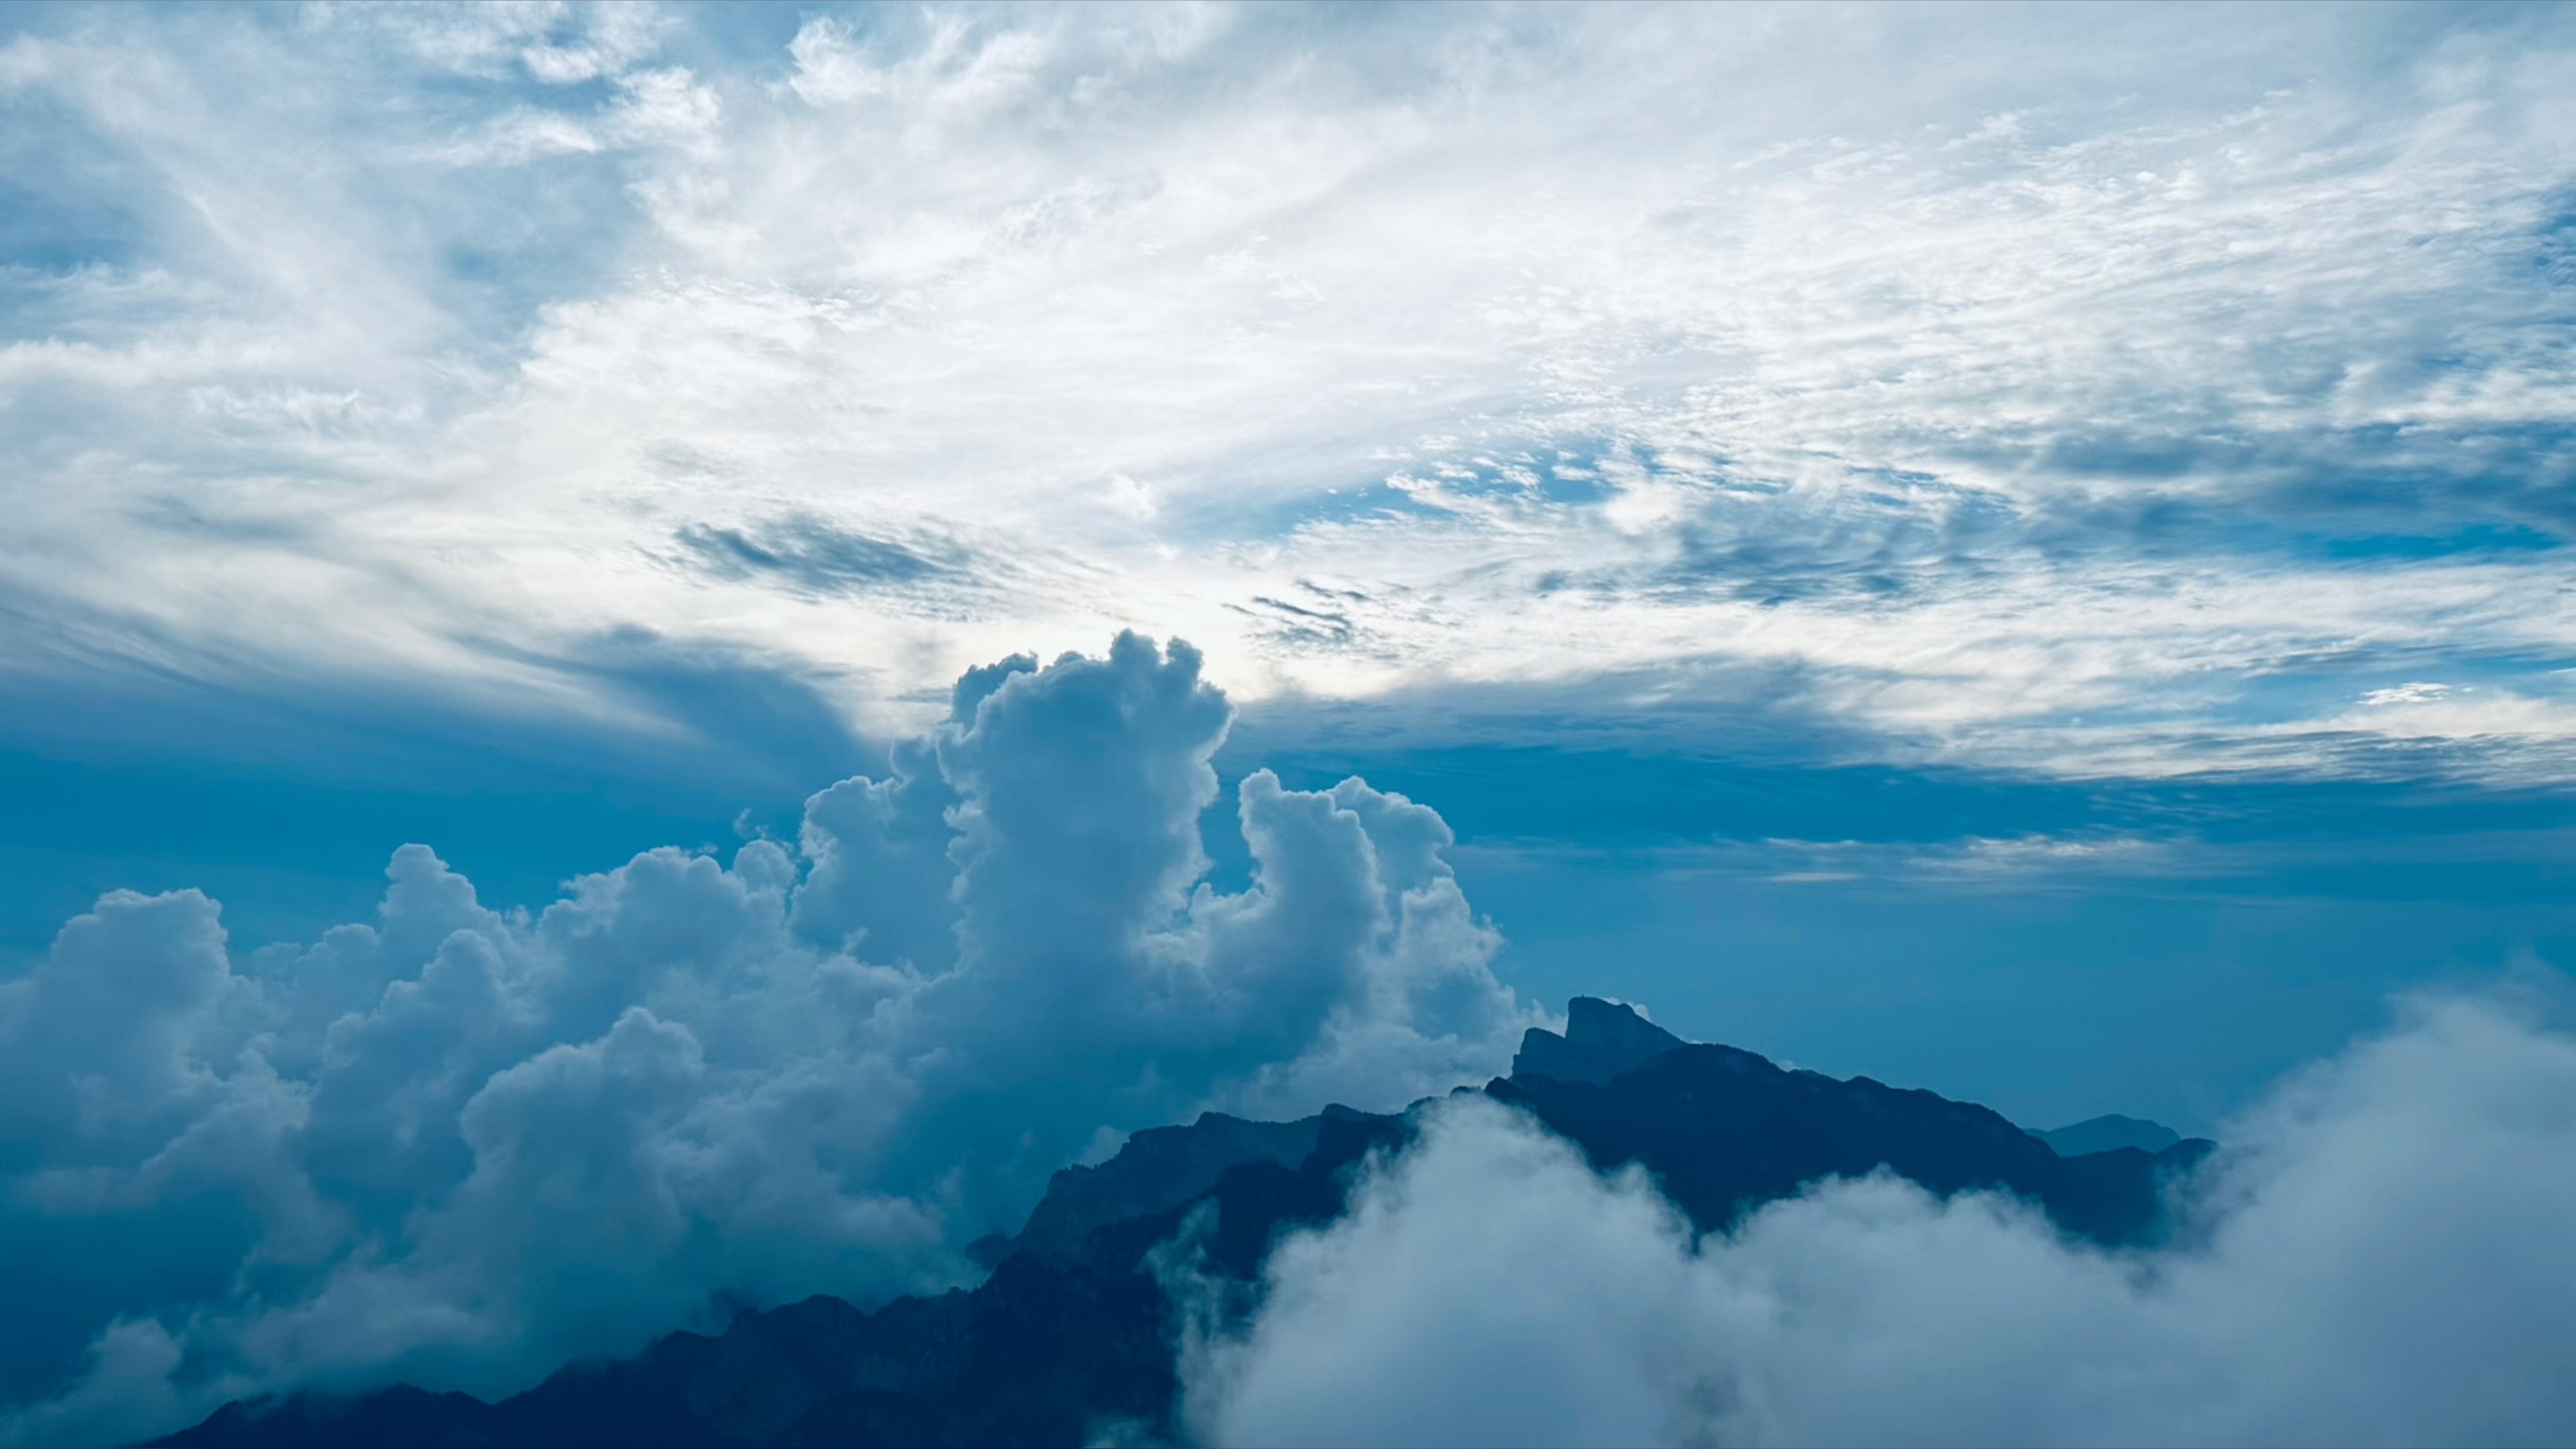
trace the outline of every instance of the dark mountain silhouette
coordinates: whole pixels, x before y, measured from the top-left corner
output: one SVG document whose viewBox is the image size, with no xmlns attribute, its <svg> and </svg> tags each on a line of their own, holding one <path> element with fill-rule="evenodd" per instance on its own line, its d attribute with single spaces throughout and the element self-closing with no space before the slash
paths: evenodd
<svg viewBox="0 0 2576 1449">
<path fill-rule="evenodd" d="M 2032 1135 L 2049 1144 L 2059 1155 L 2068 1157 L 2134 1147 L 2152 1153 L 2168 1148 L 2183 1140 L 2181 1134 L 2156 1122 L 2115 1114 L 2108 1114 L 2056 1129 L 2033 1130 Z"/>
<path fill-rule="evenodd" d="M 991 1237 L 973 1246 L 978 1256 L 994 1263 L 1019 1250 L 1074 1252 L 1093 1229 L 1124 1220 L 1163 1213 L 1208 1193 L 1228 1168 L 1262 1160 L 1293 1169 L 1313 1151 L 1327 1119 L 1366 1117 L 1344 1106 L 1328 1105 L 1320 1115 L 1286 1123 L 1255 1122 L 1209 1111 L 1189 1125 L 1148 1129 L 1133 1134 L 1112 1159 L 1096 1166 L 1075 1166 L 1058 1171 L 1025 1227 L 1015 1238 Z"/>
<path fill-rule="evenodd" d="M 1535 1028 L 1527 1031 L 1512 1064 L 1512 1076 L 1534 1075 L 1606 1085 L 1616 1076 L 1688 1043 L 1642 1018 L 1632 1007 L 1596 998 L 1578 997 L 1569 1002 L 1567 1033 L 1562 1035 Z"/>
<path fill-rule="evenodd" d="M 1859 1176 L 1884 1166 L 1941 1195 L 1979 1188 L 2004 1190 L 2039 1204 L 2067 1232 L 2107 1245 L 2139 1245 L 2154 1240 L 2164 1218 L 2162 1182 L 2203 1157 L 2211 1144 L 2185 1141 L 2153 1154 L 2134 1148 L 2067 1157 L 1990 1109 L 1860 1077 L 1845 1080 L 1781 1067 L 1753 1053 L 1716 1045 L 1674 1045 L 1608 1078 L 1569 1079 L 1532 1069 L 1533 1062 L 1569 1060 L 1588 1070 L 1651 1027 L 1622 1008 L 1594 1002 L 1591 1013 L 1570 1012 L 1567 1043 L 1547 1046 L 1548 1033 L 1532 1031 L 1511 1077 L 1488 1085 L 1490 1096 L 1516 1104 L 1580 1146 L 1595 1166 L 1607 1170 L 1639 1162 L 1702 1231 L 1729 1227 L 1746 1211 L 1827 1176 Z M 1627 1016 L 1633 1027 L 1602 1021 L 1605 1011 Z"/>
<path fill-rule="evenodd" d="M 303 1394 L 231 1405 L 162 1444 L 196 1446 L 483 1446 L 1056 1445 L 1177 1438 L 1174 1275 L 1186 1273 L 1194 1298 L 1246 1313 L 1257 1300 L 1260 1266 L 1281 1233 L 1330 1222 L 1369 1156 L 1402 1147 L 1419 1122 L 1421 1104 L 1399 1116 L 1334 1109 L 1294 1123 L 1259 1123 L 1209 1112 L 1190 1125 L 1139 1131 L 1108 1162 L 1059 1171 L 1020 1234 L 977 1244 L 992 1273 L 978 1288 L 900 1299 L 870 1313 L 828 1296 L 737 1317 L 721 1334 L 671 1334 L 631 1360 L 572 1367 L 499 1404 L 402 1387 L 342 1400 Z M 2068 1156 L 1989 1110 L 1925 1092 L 1783 1068 L 1747 1051 L 1685 1043 L 1617 1003 L 1577 997 L 1564 1034 L 1528 1032 L 1511 1074 L 1483 1088 L 1572 1140 L 1598 1168 L 1640 1164 L 1702 1230 L 1723 1230 L 1757 1207 L 1825 1177 L 1891 1169 L 1940 1194 L 1990 1187 L 2033 1201 L 2069 1234 L 2111 1246 L 2153 1242 L 2164 1228 L 2166 1182 L 2211 1149 L 2203 1140 Z"/>
</svg>

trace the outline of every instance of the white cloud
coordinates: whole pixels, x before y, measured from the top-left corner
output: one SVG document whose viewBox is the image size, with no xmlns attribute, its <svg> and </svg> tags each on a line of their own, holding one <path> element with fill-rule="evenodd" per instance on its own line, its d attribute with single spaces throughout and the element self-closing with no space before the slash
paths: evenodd
<svg viewBox="0 0 2576 1449">
<path fill-rule="evenodd" d="M 1897 1178 L 1834 1182 L 1760 1210 L 1734 1233 L 1693 1242 L 1686 1224 L 1636 1171 L 1603 1180 L 1570 1147 L 1501 1107 L 1466 1099 L 1438 1108 L 1422 1143 L 1367 1181 L 1349 1218 L 1276 1251 L 1268 1302 L 1244 1335 L 1200 1340 L 1190 1364 L 1193 1415 L 1208 1440 L 1227 1443 L 2554 1443 L 2576 1430 L 2576 1393 L 2556 1369 L 2576 1340 L 2576 1261 L 2563 1226 L 2576 1207 L 2576 1041 L 2486 1002 L 2419 1002 L 2403 1028 L 2312 1069 L 2227 1132 L 2229 1148 L 2201 1178 L 2180 1247 L 2115 1255 L 2069 1244 L 2030 1209 L 1974 1193 L 1943 1203 Z"/>
<path fill-rule="evenodd" d="M 366 6 L 316 6 L 305 23 L 321 30 L 350 26 L 377 32 L 420 59 L 446 71 L 485 77 L 504 72 L 514 60 L 528 75 L 547 85 L 568 85 L 615 75 L 652 53 L 671 25 L 661 7 L 649 5 L 587 6 L 556 0 L 501 0 L 497 3 L 415 5 L 392 10 Z"/>
<path fill-rule="evenodd" d="M 539 708 L 617 708 L 527 662 L 624 624 L 803 657 L 885 725 L 948 672 L 1029 641 L 1062 648 L 1134 622 L 1202 640 L 1250 696 L 1663 672 L 1684 693 L 1714 670 L 1789 668 L 1813 707 L 1909 752 L 2098 772 L 2251 764 L 2367 769 L 2330 702 L 2278 714 L 2280 677 L 2385 678 L 2392 659 L 2474 654 L 2510 671 L 2569 649 L 2563 550 L 2521 548 L 2423 560 L 2387 538 L 2551 534 L 2569 404 L 2545 233 L 2566 192 L 2570 44 L 2557 16 L 2351 11 L 2320 27 L 2249 11 L 2216 26 L 2149 9 L 2064 17 L 1782 10 L 1297 12 L 1224 9 L 866 11 L 809 18 L 786 45 L 746 61 L 698 32 L 724 18 L 536 7 L 341 15 L 298 28 L 197 16 L 185 38 L 108 12 L 8 47 L 10 84 L 67 137 L 121 158 L 103 198 L 142 218 L 126 253 L 60 279 L 0 353 L 15 450 L 0 582 L 116 622 L 104 652 L 224 677 L 412 671 Z M 671 567 L 675 535 L 792 516 L 870 537 L 971 536 L 999 582 L 937 610 Z M 2422 740 L 2482 739 L 2467 768 L 2546 771 L 2566 753 L 2556 713 L 2417 716 Z M 1357 582 L 1334 639 L 1267 626 L 1259 604 L 1322 574 Z M 207 67 L 270 78 L 246 101 Z"/>
<path fill-rule="evenodd" d="M 2364 704 L 2372 706 L 2407 705 L 2441 700 L 2451 692 L 2451 686 L 2439 683 L 2413 682 L 2397 686 L 2365 692 L 2362 698 Z"/>
<path fill-rule="evenodd" d="M 1864 880 L 1906 882 L 1956 893 L 1986 888 L 2020 891 L 2093 887 L 2107 879 L 2172 877 L 2219 870 L 2237 864 L 2224 848 L 2181 834 L 2145 835 L 2095 831 L 2060 835 L 2034 834 L 2005 837 L 1966 835 L 1937 843 L 1769 838 L 1757 841 L 1718 840 L 1660 849 L 1651 855 L 1658 869 L 1757 877 L 1784 884 L 1818 884 Z"/>
<path fill-rule="evenodd" d="M 798 856 L 764 839 L 721 861 L 666 848 L 576 882 L 538 915 L 495 913 L 425 847 L 397 852 L 379 919 L 236 960 L 207 897 L 115 893 L 69 925 L 36 973 L 0 988 L 0 1255 L 78 1265 L 1 1329 L 1 1441 L 133 1438 L 262 1387 L 410 1380 L 494 1392 L 521 1387 L 573 1356 L 619 1353 L 732 1305 L 832 1292 L 866 1300 L 955 1282 L 965 1241 L 1019 1223 L 1049 1173 L 1118 1134 L 1216 1108 L 1296 1116 L 1334 1099 L 1383 1110 L 1502 1069 L 1535 1013 L 1491 974 L 1498 938 L 1472 914 L 1442 856 L 1451 835 L 1433 811 L 1354 781 L 1306 794 L 1257 772 L 1239 795 L 1254 878 L 1233 895 L 1204 884 L 1198 820 L 1218 790 L 1209 762 L 1233 715 L 1188 648 L 1121 636 L 1106 659 L 1012 660 L 961 680 L 950 720 L 900 749 L 886 781 L 850 780 L 812 797 Z M 68 1384 L 46 1370 L 95 1336 L 91 1376 Z"/>
</svg>

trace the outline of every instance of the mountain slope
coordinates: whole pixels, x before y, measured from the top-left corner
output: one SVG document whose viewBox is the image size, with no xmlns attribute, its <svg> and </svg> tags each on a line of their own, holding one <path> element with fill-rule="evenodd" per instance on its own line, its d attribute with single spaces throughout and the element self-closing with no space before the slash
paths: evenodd
<svg viewBox="0 0 2576 1449">
<path fill-rule="evenodd" d="M 1180 1243 L 1197 1268 L 1251 1303 L 1268 1250 L 1282 1233 L 1332 1220 L 1371 1154 L 1400 1149 L 1415 1129 L 1420 1107 L 1397 1117 L 1334 1108 L 1295 1123 L 1256 1123 L 1209 1112 L 1190 1125 L 1140 1131 L 1107 1163 L 1061 1170 L 1020 1234 L 977 1245 L 995 1269 L 978 1288 L 897 1300 L 871 1313 L 827 1297 L 740 1316 L 721 1335 L 672 1334 L 631 1360 L 570 1368 L 500 1404 L 400 1387 L 340 1402 L 305 1396 L 232 1406 L 162 1443 L 193 1446 L 1044 1445 L 1174 1436 L 1174 1311 L 1158 1272 Z M 2209 1150 L 2205 1141 L 2067 1157 L 1987 1109 L 1874 1082 L 1784 1069 L 1750 1052 L 1684 1043 L 1617 1003 L 1577 998 L 1565 1034 L 1530 1031 L 1511 1075 L 1483 1088 L 1574 1141 L 1599 1168 L 1639 1163 L 1702 1230 L 1723 1230 L 1747 1211 L 1821 1178 L 1890 1168 L 1941 1194 L 1988 1187 L 2029 1198 L 2071 1234 L 2112 1245 L 2152 1241 L 2162 1227 L 2164 1182 Z"/>
<path fill-rule="evenodd" d="M 2154 1154 L 2180 1142 L 2183 1135 L 2159 1123 L 2117 1114 L 2107 1114 L 2055 1129 L 2035 1130 L 2031 1133 L 2061 1155 L 2069 1157 L 2135 1147 Z"/>
<path fill-rule="evenodd" d="M 1727 1229 L 1746 1211 L 1826 1176 L 1859 1176 L 1884 1166 L 1939 1194 L 1992 1188 L 2038 1203 L 2066 1231 L 2108 1246 L 2152 1242 L 2164 1217 L 2160 1183 L 2204 1155 L 2210 1144 L 2186 1141 L 2154 1155 L 2134 1148 L 2068 1158 L 1990 1109 L 1859 1077 L 1846 1080 L 1781 1067 L 1755 1054 L 1713 1045 L 1684 1045 L 1658 1054 L 1602 1083 L 1564 1080 L 1526 1071 L 1488 1085 L 1488 1094 L 1519 1106 L 1574 1143 L 1603 1171 L 1639 1162 L 1701 1231 Z"/>
</svg>

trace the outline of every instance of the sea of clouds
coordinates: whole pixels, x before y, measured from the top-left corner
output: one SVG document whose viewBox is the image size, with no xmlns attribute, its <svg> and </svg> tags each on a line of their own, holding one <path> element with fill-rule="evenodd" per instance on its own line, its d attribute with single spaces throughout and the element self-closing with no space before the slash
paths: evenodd
<svg viewBox="0 0 2576 1449">
<path fill-rule="evenodd" d="M 821 1291 L 866 1302 L 970 1279 L 962 1244 L 1019 1220 L 1052 1170 L 1207 1106 L 1284 1117 L 1336 1100 L 1386 1110 L 1500 1069 L 1538 1012 L 1494 976 L 1499 937 L 1473 914 L 1442 857 L 1451 835 L 1433 810 L 1353 781 L 1307 793 L 1255 772 L 1238 792 L 1253 874 L 1240 892 L 1215 888 L 1199 834 L 1231 708 L 1189 647 L 1123 635 L 1103 658 L 1013 659 L 963 676 L 944 724 L 809 801 L 799 841 L 752 840 L 731 861 L 665 848 L 578 881 L 542 913 L 492 911 L 426 847 L 398 851 L 378 921 L 235 955 L 212 899 L 114 892 L 65 927 L 46 961 L 0 988 L 0 1273 L 15 1289 L 0 1337 L 0 1441 L 109 1443 L 165 1432 L 242 1393 L 406 1381 L 497 1395 L 576 1357 L 631 1352 L 659 1333 Z M 1476 1098 L 1435 1105 L 1418 1147 L 1370 1170 L 1344 1222 L 1286 1241 L 1249 1323 L 1180 1325 L 1190 1429 L 1219 1442 L 2564 1442 L 2576 1414 L 2576 1045 L 2532 1002 L 2419 1001 L 2397 1028 L 2295 1078 L 2225 1132 L 2229 1146 L 2188 1188 L 2174 1246 L 2119 1255 L 2069 1244 L 2028 1208 L 1977 1194 L 1942 1202 L 1897 1179 L 1830 1182 L 1700 1241 L 1636 1172 L 1604 1177 L 1523 1118 Z"/>
<path fill-rule="evenodd" d="M 1636 1171 L 1605 1178 L 1524 1116 L 1475 1097 L 1440 1104 L 1419 1147 L 1366 1182 L 1340 1224 L 1287 1242 L 1272 1256 L 1268 1305 L 1245 1333 L 1202 1337 L 1187 1356 L 1194 1425 L 1208 1442 L 1259 1444 L 2554 1444 L 2576 1428 L 2576 1077 L 2576 1041 L 2499 1002 L 2416 1002 L 2400 1029 L 2308 1070 L 2231 1128 L 2229 1147 L 2193 1187 L 2180 1243 L 2155 1253 L 2110 1253 L 2069 1243 L 2030 1207 L 1981 1193 L 1943 1201 L 1894 1176 L 1827 1182 L 1703 1240 Z"/>
</svg>

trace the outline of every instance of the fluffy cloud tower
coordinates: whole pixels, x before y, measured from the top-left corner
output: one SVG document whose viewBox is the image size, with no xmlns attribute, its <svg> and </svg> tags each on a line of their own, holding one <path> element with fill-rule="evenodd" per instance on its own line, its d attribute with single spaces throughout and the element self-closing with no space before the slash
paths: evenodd
<svg viewBox="0 0 2576 1449">
<path fill-rule="evenodd" d="M 1129 635 L 1101 658 L 1013 659 L 962 678 L 945 722 L 894 750 L 886 778 L 845 780 L 810 800 L 797 849 L 755 840 L 724 863 L 667 848 L 580 880 L 540 914 L 494 912 L 424 846 L 397 851 L 377 922 L 336 928 L 312 946 L 229 955 L 216 903 L 197 893 L 111 894 L 66 927 L 37 971 L 0 987 L 0 1266 L 28 1291 L 0 1336 L 0 1431 L 20 1440 L 138 1436 L 246 1390 L 387 1380 L 503 1392 L 577 1355 L 615 1353 L 730 1307 L 828 1291 L 866 1300 L 957 1280 L 960 1245 L 1023 1214 L 1050 1171 L 1131 1131 L 1215 1106 L 1265 1114 L 1309 1112 L 1331 1099 L 1384 1108 L 1499 1069 L 1534 1014 L 1490 973 L 1497 937 L 1475 919 L 1440 854 L 1451 836 L 1433 811 L 1351 780 L 1326 793 L 1291 792 L 1265 771 L 1242 782 L 1237 813 L 1255 868 L 1242 893 L 1212 889 L 1198 835 L 1231 711 L 1189 647 Z"/>
</svg>

